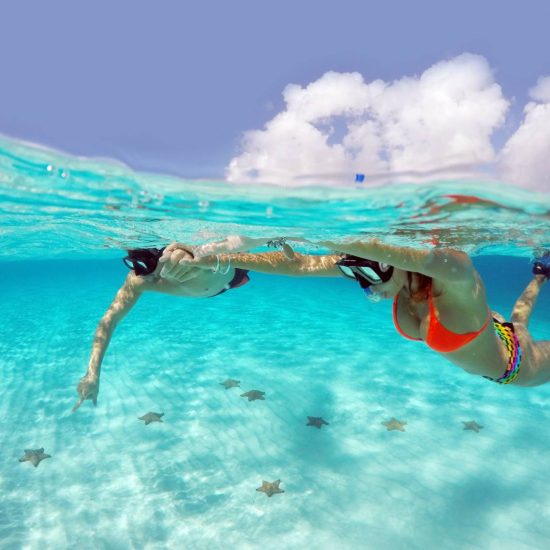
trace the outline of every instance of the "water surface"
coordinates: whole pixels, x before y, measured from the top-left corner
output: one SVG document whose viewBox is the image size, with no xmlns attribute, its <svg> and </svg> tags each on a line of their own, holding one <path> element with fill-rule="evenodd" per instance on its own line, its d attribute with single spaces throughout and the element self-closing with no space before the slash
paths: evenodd
<svg viewBox="0 0 550 550">
<path fill-rule="evenodd" d="M 2 548 L 221 548 L 257 548 L 268 541 L 282 548 L 416 548 L 543 549 L 550 538 L 550 408 L 550 385 L 534 388 L 502 387 L 459 370 L 421 344 L 401 339 L 391 324 L 391 303 L 369 304 L 353 282 L 342 279 L 301 279 L 252 274 L 250 284 L 212 299 L 183 299 L 153 294 L 144 296 L 117 329 L 103 363 L 98 406 L 86 403 L 72 415 L 78 379 L 85 373 L 95 327 L 126 275 L 121 258 L 124 247 L 162 245 L 174 239 L 199 245 L 234 234 L 263 239 L 289 234 L 310 239 L 373 236 L 416 247 L 455 245 L 469 252 L 486 283 L 491 307 L 506 315 L 531 276 L 529 260 L 535 251 L 550 244 L 550 199 L 493 182 L 441 182 L 373 188 L 251 188 L 141 174 L 111 162 L 80 159 L 3 140 L 0 151 L 1 256 L 3 323 L 0 339 L 2 454 L 0 461 L 0 537 Z M 533 337 L 550 339 L 550 287 L 544 287 L 531 322 Z M 53 456 L 36 467 L 18 461 L 24 449 L 42 447 Z M 285 492 L 269 498 L 255 489 L 278 478 Z M 164 422 L 145 425 L 136 418 L 149 411 L 165 412 Z M 387 431 L 381 423 L 393 417 L 407 422 L 405 432 Z M 266 391 L 265 401 L 249 402 L 239 395 L 250 388 Z M 321 416 L 330 423 L 320 430 L 307 426 L 307 416 Z M 219 383 L 230 377 L 241 381 L 241 388 L 226 390 Z M 471 419 L 483 426 L 479 433 L 462 429 Z M 297 245 L 300 250 L 317 254 L 323 250 Z"/>
</svg>

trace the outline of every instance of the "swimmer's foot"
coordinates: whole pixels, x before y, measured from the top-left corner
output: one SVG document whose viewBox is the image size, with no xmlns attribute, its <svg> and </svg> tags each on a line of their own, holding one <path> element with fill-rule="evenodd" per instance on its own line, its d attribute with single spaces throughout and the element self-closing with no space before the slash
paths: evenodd
<svg viewBox="0 0 550 550">
<path fill-rule="evenodd" d="M 536 275 L 541 275 L 547 278 L 545 279 L 550 279 L 550 251 L 545 251 L 542 255 L 534 260 L 533 265 L 532 272 Z"/>
</svg>

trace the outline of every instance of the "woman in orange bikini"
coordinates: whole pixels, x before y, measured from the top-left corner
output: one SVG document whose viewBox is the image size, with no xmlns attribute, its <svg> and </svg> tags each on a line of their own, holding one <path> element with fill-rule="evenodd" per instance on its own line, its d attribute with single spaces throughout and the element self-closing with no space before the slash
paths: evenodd
<svg viewBox="0 0 550 550">
<path fill-rule="evenodd" d="M 316 244 L 338 251 L 342 254 L 323 256 L 281 253 L 243 254 L 208 256 L 193 259 L 187 258 L 172 264 L 170 276 L 177 279 L 179 270 L 185 271 L 191 265 L 207 269 L 231 262 L 234 267 L 267 273 L 300 276 L 334 276 L 343 275 L 357 281 L 370 299 L 394 298 L 393 317 L 397 331 L 405 338 L 424 341 L 428 346 L 468 372 L 479 375 L 501 384 L 511 383 L 522 386 L 537 386 L 550 380 L 550 340 L 534 342 L 528 330 L 529 318 L 542 286 L 550 276 L 550 253 L 544 256 L 534 263 L 534 277 L 515 303 L 509 324 L 499 314 L 491 311 L 487 303 L 484 285 L 467 254 L 451 249 L 436 249 L 428 251 L 387 245 L 375 239 L 347 244 L 324 241 Z M 178 245 L 173 245 L 166 251 L 167 257 Z"/>
</svg>

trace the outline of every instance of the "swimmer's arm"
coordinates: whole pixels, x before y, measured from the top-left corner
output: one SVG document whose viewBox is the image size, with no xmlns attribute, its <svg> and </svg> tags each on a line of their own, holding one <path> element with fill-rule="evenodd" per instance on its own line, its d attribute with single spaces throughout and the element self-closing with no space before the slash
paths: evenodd
<svg viewBox="0 0 550 550">
<path fill-rule="evenodd" d="M 293 276 L 340 276 L 341 273 L 334 263 L 342 258 L 338 255 L 303 255 L 292 250 L 292 254 L 277 251 L 266 253 L 251 253 L 223 254 L 219 255 L 221 269 L 228 265 L 230 260 L 232 267 L 250 270 L 263 273 Z M 215 268 L 217 261 L 215 256 L 201 258 L 201 261 L 206 260 L 209 266 Z"/>
<path fill-rule="evenodd" d="M 459 282 L 469 280 L 473 277 L 474 269 L 471 260 L 467 254 L 453 249 L 444 249 L 422 250 L 385 244 L 376 238 L 364 241 L 356 241 L 349 243 L 341 243 L 326 241 L 317 243 L 321 246 L 349 254 L 388 264 L 403 270 L 420 273 L 438 280 Z"/>
<path fill-rule="evenodd" d="M 97 401 L 101 365 L 115 328 L 120 321 L 126 316 L 138 299 L 144 289 L 143 283 L 133 274 L 129 274 L 124 283 L 117 293 L 109 308 L 98 323 L 94 337 L 91 354 L 86 374 L 81 379 L 77 389 L 80 397 L 73 408 L 73 412 L 87 399 L 91 399 L 95 405 Z"/>
<path fill-rule="evenodd" d="M 129 274 L 124 283 L 115 296 L 113 301 L 99 322 L 95 334 L 88 369 L 88 373 L 99 376 L 102 361 L 105 353 L 110 342 L 111 337 L 117 325 L 128 313 L 138 300 L 143 290 L 143 283 L 134 274 Z"/>
<path fill-rule="evenodd" d="M 185 270 L 191 267 L 196 267 L 223 271 L 228 268 L 231 261 L 231 267 L 272 274 L 295 276 L 340 276 L 341 272 L 337 269 L 335 262 L 341 258 L 337 255 L 305 255 L 295 252 L 288 243 L 282 242 L 282 252 L 260 253 L 252 253 L 204 254 L 210 245 L 192 249 L 180 243 L 171 243 L 165 250 L 159 261 L 164 265 L 160 273 L 161 277 L 170 280 L 181 282 L 185 281 L 180 273 L 180 268 Z M 264 239 L 246 239 L 248 244 L 265 244 Z M 212 243 L 215 245 L 228 243 L 231 237 L 220 243 Z"/>
</svg>

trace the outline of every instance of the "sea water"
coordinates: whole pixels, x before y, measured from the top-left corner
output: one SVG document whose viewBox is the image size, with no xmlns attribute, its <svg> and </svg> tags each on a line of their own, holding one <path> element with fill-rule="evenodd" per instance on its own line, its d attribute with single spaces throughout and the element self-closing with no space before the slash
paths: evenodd
<svg viewBox="0 0 550 550">
<path fill-rule="evenodd" d="M 86 370 L 95 328 L 128 272 L 120 260 L 126 247 L 162 246 L 174 239 L 199 246 L 236 235 L 261 241 L 283 236 L 295 237 L 297 249 L 310 254 L 328 252 L 298 240 L 380 237 L 390 243 L 419 247 L 454 246 L 470 253 L 485 282 L 491 307 L 506 316 L 531 277 L 531 256 L 550 244 L 550 198 L 493 182 L 447 182 L 379 187 L 281 189 L 269 187 L 242 187 L 138 173 L 109 161 L 82 159 L 8 140 L 0 141 L 0 290 L 3 316 L 0 334 L 1 433 L 0 478 L 0 548 L 230 548 L 415 549 L 544 549 L 550 539 L 550 385 L 531 388 L 498 385 L 460 370 L 420 343 L 403 340 L 392 327 L 390 302 L 368 303 L 355 283 L 343 278 L 289 278 L 252 273 L 248 285 L 211 299 L 187 299 L 155 294 L 144 295 L 115 331 L 104 360 L 97 406 L 88 401 L 72 414 L 78 380 Z M 544 286 L 529 324 L 534 338 L 550 339 L 550 286 Z M 41 448 L 52 456 L 35 467 L 19 460 L 27 449 Z M 264 481 L 281 480 L 282 493 L 269 498 L 258 489 Z M 163 422 L 146 425 L 137 419 L 149 411 L 164 412 Z M 388 431 L 382 423 L 393 417 L 405 422 L 405 431 Z M 248 401 L 240 395 L 251 389 L 265 391 L 265 400 Z M 307 425 L 307 416 L 321 416 L 329 423 L 320 429 Z M 220 383 L 229 378 L 240 380 L 240 387 L 226 390 Z M 477 433 L 463 428 L 472 419 L 484 427 Z"/>
</svg>

